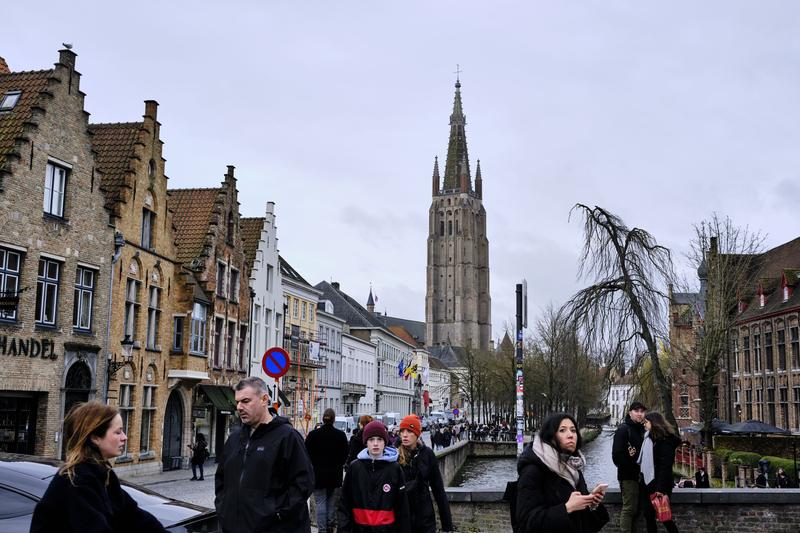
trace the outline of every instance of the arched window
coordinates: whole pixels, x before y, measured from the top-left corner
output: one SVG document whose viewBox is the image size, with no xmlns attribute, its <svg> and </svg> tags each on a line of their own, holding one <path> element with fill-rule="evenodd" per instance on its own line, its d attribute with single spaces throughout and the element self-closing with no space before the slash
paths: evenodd
<svg viewBox="0 0 800 533">
<path fill-rule="evenodd" d="M 227 239 L 228 243 L 233 243 L 234 233 L 234 227 L 233 212 L 229 210 L 227 221 Z"/>
<path fill-rule="evenodd" d="M 155 162 L 152 158 L 149 162 L 148 167 L 148 177 L 152 179 L 155 175 L 156 170 L 156 166 Z"/>
</svg>

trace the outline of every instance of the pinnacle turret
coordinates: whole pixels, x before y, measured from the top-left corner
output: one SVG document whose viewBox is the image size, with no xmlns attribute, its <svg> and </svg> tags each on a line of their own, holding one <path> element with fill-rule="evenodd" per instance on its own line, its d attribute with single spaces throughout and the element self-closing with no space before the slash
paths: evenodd
<svg viewBox="0 0 800 533">
<path fill-rule="evenodd" d="M 434 196 L 438 194 L 440 189 L 441 180 L 439 170 L 438 160 L 438 156 L 435 156 L 435 160 L 432 178 L 432 195 Z"/>
<path fill-rule="evenodd" d="M 475 192 L 478 198 L 482 198 L 482 180 L 480 164 L 480 160 L 478 158 L 476 169 L 475 188 Z"/>
</svg>

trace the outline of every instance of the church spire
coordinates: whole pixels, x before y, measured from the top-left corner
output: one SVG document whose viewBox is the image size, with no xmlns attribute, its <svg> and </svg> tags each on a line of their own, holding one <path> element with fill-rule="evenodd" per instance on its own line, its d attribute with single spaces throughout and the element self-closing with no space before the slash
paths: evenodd
<svg viewBox="0 0 800 533">
<path fill-rule="evenodd" d="M 367 309 L 370 313 L 374 313 L 375 303 L 373 296 L 372 288 L 370 284 L 370 289 L 366 307 L 367 307 Z"/>
<path fill-rule="evenodd" d="M 482 179 L 480 165 L 480 161 L 478 158 L 477 163 L 476 170 L 475 187 L 475 191 L 478 198 L 482 198 Z"/>
<path fill-rule="evenodd" d="M 466 120 L 464 115 L 460 90 L 462 86 L 458 77 L 455 86 L 455 93 L 453 111 L 450 117 L 450 133 L 447 156 L 445 166 L 443 190 L 450 191 L 462 188 L 462 176 L 466 176 L 466 192 L 470 192 L 472 188 L 465 131 Z"/>
<path fill-rule="evenodd" d="M 439 170 L 438 160 L 438 156 L 435 156 L 435 160 L 432 178 L 432 195 L 435 196 L 439 193 L 440 189 L 441 180 Z"/>
</svg>

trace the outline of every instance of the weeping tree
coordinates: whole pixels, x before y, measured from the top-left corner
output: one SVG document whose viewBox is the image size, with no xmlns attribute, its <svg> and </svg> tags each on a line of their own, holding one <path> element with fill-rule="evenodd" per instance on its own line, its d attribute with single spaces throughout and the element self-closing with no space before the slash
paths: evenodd
<svg viewBox="0 0 800 533">
<path fill-rule="evenodd" d="M 723 384 L 719 383 L 722 368 L 728 368 L 727 378 L 733 370 L 730 352 L 739 298 L 754 282 L 753 276 L 759 267 L 764 238 L 761 233 L 737 226 L 728 218 L 713 214 L 711 218 L 695 225 L 689 256 L 690 261 L 697 269 L 700 284 L 695 312 L 696 320 L 694 345 L 688 353 L 675 353 L 683 367 L 692 370 L 688 375 L 695 379 L 700 401 L 700 417 L 704 424 L 703 431 L 704 440 L 708 440 L 713 419 L 719 416 L 716 389 Z M 729 401 L 726 410 L 727 419 L 732 422 L 731 407 Z M 727 384 L 726 391 L 732 388 Z"/>
<path fill-rule="evenodd" d="M 643 353 L 651 360 L 652 378 L 659 402 L 659 408 L 670 423 L 677 427 L 672 406 L 671 382 L 659 361 L 658 340 L 666 338 L 667 297 L 665 290 L 674 277 L 670 250 L 658 244 L 651 234 L 641 228 L 628 228 L 622 219 L 600 207 L 591 208 L 577 203 L 570 212 L 570 217 L 576 212 L 584 218 L 584 243 L 580 261 L 579 278 L 589 280 L 592 284 L 577 292 L 565 305 L 563 311 L 574 326 L 585 334 L 587 342 L 599 352 L 612 354 Z M 614 365 L 617 361 L 606 361 L 606 365 Z"/>
</svg>

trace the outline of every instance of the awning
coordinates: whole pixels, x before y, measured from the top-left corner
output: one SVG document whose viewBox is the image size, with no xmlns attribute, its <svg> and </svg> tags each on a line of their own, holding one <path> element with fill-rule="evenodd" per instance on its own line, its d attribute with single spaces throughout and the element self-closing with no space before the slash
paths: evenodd
<svg viewBox="0 0 800 533">
<path fill-rule="evenodd" d="M 233 392 L 230 387 L 207 385 L 200 385 L 201 390 L 203 391 L 218 411 L 223 414 L 234 414 L 236 411 L 236 404 Z"/>
</svg>

